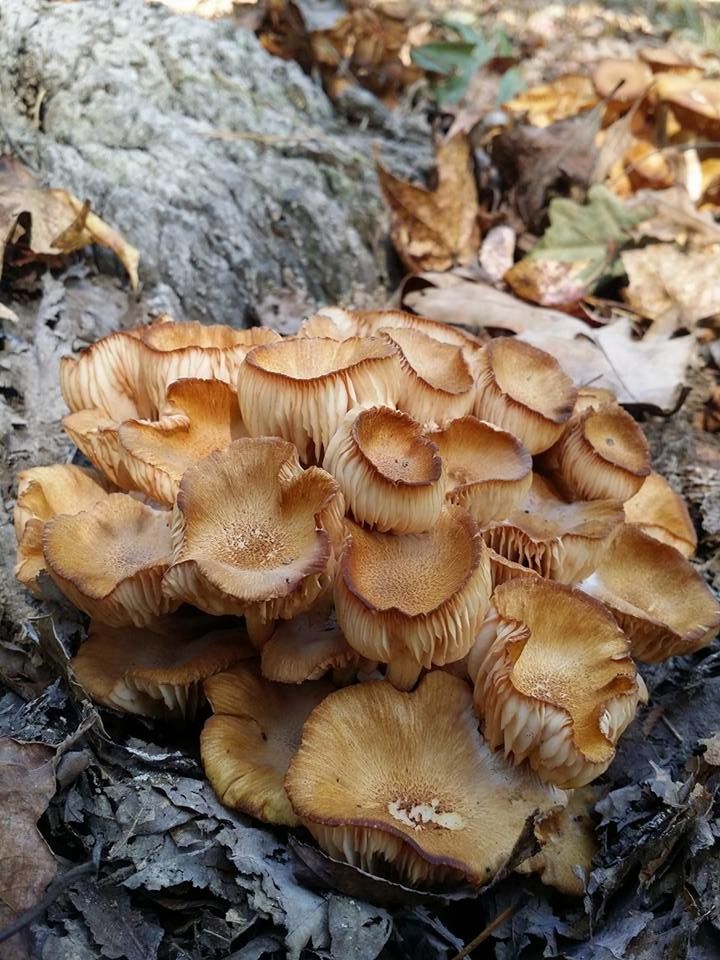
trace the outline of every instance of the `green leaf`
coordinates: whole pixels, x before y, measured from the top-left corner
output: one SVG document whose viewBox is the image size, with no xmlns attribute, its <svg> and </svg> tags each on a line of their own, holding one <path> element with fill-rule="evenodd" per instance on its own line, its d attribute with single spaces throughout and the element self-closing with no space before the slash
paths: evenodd
<svg viewBox="0 0 720 960">
<path fill-rule="evenodd" d="M 456 32 L 463 42 L 469 43 L 475 45 L 485 44 L 483 37 L 469 24 L 461 20 L 457 20 L 452 17 L 444 17 L 440 20 L 444 25 Z"/>
<path fill-rule="evenodd" d="M 474 66 L 475 45 L 470 43 L 432 42 L 416 48 L 411 51 L 411 58 L 416 64 L 425 70 L 446 75 L 458 70 L 466 69 L 469 65 Z"/>
<path fill-rule="evenodd" d="M 514 97 L 526 88 L 526 84 L 519 71 L 516 67 L 510 67 L 502 76 L 498 87 L 497 104 L 500 105 Z"/>
</svg>

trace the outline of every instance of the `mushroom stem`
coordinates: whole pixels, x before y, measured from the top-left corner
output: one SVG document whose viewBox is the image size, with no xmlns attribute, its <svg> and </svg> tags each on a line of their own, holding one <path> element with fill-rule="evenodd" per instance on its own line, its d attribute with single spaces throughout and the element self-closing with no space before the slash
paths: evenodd
<svg viewBox="0 0 720 960">
<path fill-rule="evenodd" d="M 407 657 L 401 657 L 392 661 L 387 665 L 386 678 L 396 689 L 404 691 L 409 691 L 416 685 L 422 670 L 422 666 L 414 659 Z"/>
<path fill-rule="evenodd" d="M 261 651 L 274 632 L 275 624 L 274 620 L 265 621 L 258 610 L 250 608 L 245 613 L 245 621 L 248 635 L 251 641 L 258 651 Z"/>
</svg>

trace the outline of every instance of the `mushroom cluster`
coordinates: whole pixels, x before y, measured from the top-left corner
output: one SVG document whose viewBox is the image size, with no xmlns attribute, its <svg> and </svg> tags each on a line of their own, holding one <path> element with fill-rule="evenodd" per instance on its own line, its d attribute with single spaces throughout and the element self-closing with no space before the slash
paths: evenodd
<svg viewBox="0 0 720 960">
<path fill-rule="evenodd" d="M 656 662 L 706 646 L 720 629 L 720 608 L 689 560 L 697 542 L 684 501 L 651 468 L 648 445 L 639 426 L 606 390 L 577 389 L 550 354 L 511 338 L 482 342 L 456 328 L 397 311 L 349 311 L 333 307 L 306 320 L 296 336 L 168 320 L 106 337 L 61 366 L 61 389 L 70 410 L 63 425 L 91 466 L 59 465 L 27 469 L 19 475 L 15 520 L 18 543 L 17 577 L 39 598 L 60 591 L 90 618 L 88 633 L 72 664 L 77 680 L 97 703 L 119 711 L 203 725 L 199 747 L 206 773 L 222 803 L 272 824 L 306 830 L 331 859 L 423 889 L 485 884 L 516 861 L 528 828 L 537 842 L 520 867 L 571 893 L 583 892 L 577 873 L 595 849 L 588 809 L 595 794 L 586 787 L 610 766 L 619 739 L 648 695 L 634 661 Z"/>
</svg>

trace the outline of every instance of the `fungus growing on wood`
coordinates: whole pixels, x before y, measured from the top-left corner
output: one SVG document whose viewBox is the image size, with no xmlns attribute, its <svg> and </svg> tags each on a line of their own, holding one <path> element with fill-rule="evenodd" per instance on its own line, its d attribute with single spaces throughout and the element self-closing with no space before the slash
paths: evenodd
<svg viewBox="0 0 720 960">
<path fill-rule="evenodd" d="M 627 523 L 635 525 L 644 533 L 653 538 L 674 547 L 686 557 L 692 557 L 697 547 L 697 534 L 684 499 L 670 487 L 669 483 L 659 474 L 652 472 L 645 480 L 638 492 L 624 504 L 625 519 Z"/>
<path fill-rule="evenodd" d="M 541 785 L 531 773 L 512 768 L 500 755 L 489 750 L 478 733 L 468 684 L 442 670 L 426 675 L 415 692 L 401 693 L 383 681 L 371 681 L 334 692 L 310 714 L 303 731 L 302 742 L 289 767 L 285 785 L 294 811 L 328 854 L 370 872 L 392 877 L 419 887 L 440 887 L 467 881 L 479 887 L 489 883 L 507 861 L 528 820 L 555 812 L 566 802 L 563 794 Z"/>
<path fill-rule="evenodd" d="M 486 638 L 487 652 L 480 662 L 475 676 L 474 701 L 490 746 L 503 749 L 517 764 L 527 761 L 543 780 L 565 788 L 584 786 L 605 771 L 614 757 L 617 740 L 633 719 L 638 702 L 644 694 L 629 653 L 628 642 L 609 611 L 577 589 L 538 578 L 514 579 L 497 588 L 492 598 L 497 617 L 494 639 Z"/>
<path fill-rule="evenodd" d="M 407 414 L 387 407 L 354 407 L 343 419 L 338 430 L 328 445 L 322 467 L 336 478 L 344 495 L 346 506 L 358 523 L 373 527 L 382 532 L 409 533 L 427 531 L 437 522 L 444 503 L 445 481 L 437 448 L 425 434 L 421 425 Z"/>
</svg>

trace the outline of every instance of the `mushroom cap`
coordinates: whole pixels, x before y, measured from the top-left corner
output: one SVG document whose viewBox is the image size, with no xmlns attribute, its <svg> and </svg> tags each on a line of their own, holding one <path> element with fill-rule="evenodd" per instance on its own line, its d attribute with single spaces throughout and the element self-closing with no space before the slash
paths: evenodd
<svg viewBox="0 0 720 960">
<path fill-rule="evenodd" d="M 492 599 L 498 618 L 495 640 L 490 643 L 476 673 L 474 699 L 477 711 L 483 719 L 485 737 L 493 748 L 501 747 L 517 764 L 526 761 L 543 779 L 564 788 L 583 786 L 605 771 L 614 757 L 616 741 L 632 720 L 641 692 L 626 638 L 609 611 L 578 589 L 539 578 L 512 579 L 496 589 Z"/>
<path fill-rule="evenodd" d="M 15 572 L 16 578 L 36 595 L 40 594 L 37 578 L 45 569 L 42 540 L 45 523 L 56 515 L 77 513 L 108 497 L 109 485 L 105 479 L 94 471 L 67 464 L 57 464 L 51 466 L 30 468 L 20 472 L 17 477 L 18 492 L 14 513 L 14 526 L 18 546 Z"/>
<path fill-rule="evenodd" d="M 221 803 L 269 823 L 296 826 L 300 822 L 291 807 L 285 791 L 284 780 L 290 760 L 300 743 L 303 725 L 310 713 L 334 688 L 322 680 L 289 687 L 271 683 L 246 666 L 238 666 L 225 672 L 216 674 L 204 682 L 204 691 L 215 713 L 205 724 L 200 738 L 201 756 L 205 772 Z"/>
<path fill-rule="evenodd" d="M 143 382 L 142 367 L 144 352 L 143 344 L 133 333 L 117 332 L 103 338 L 88 347 L 77 357 L 62 357 L 60 364 L 60 384 L 63 398 L 72 413 L 92 409 L 101 410 L 106 418 L 118 421 L 134 417 L 146 417 L 152 414 L 151 402 Z"/>
<path fill-rule="evenodd" d="M 687 77 L 668 76 L 663 78 L 662 83 L 658 83 L 657 95 L 664 102 L 668 104 L 682 127 L 715 139 L 720 138 L 720 79 L 706 79 L 689 82 Z"/>
<path fill-rule="evenodd" d="M 82 644 L 71 665 L 76 677 L 91 698 L 98 703 L 129 713 L 152 717 L 192 718 L 197 709 L 200 697 L 200 682 L 239 660 L 254 656 L 256 652 L 243 628 L 213 630 L 189 637 L 182 636 L 182 625 L 174 618 L 169 618 L 153 630 L 146 628 L 112 628 L 100 623 L 91 623 L 87 641 Z"/>
<path fill-rule="evenodd" d="M 697 547 L 697 534 L 685 501 L 660 474 L 651 472 L 637 493 L 623 504 L 626 523 L 637 525 L 642 532 L 655 539 L 674 547 L 686 557 L 692 557 Z"/>
<path fill-rule="evenodd" d="M 544 577 L 570 583 L 580 581 L 594 570 L 610 546 L 624 519 L 622 503 L 614 500 L 602 500 L 566 502 L 559 497 L 548 482 L 534 473 L 530 491 L 516 509 L 503 521 L 493 522 L 483 529 L 483 537 L 489 547 L 506 559 L 522 565 Z"/>
<path fill-rule="evenodd" d="M 579 387 L 577 391 L 577 396 L 573 412 L 573 417 L 577 416 L 589 409 L 596 409 L 602 405 L 607 404 L 617 404 L 617 398 L 614 392 L 608 388 L 596 387 Z"/>
<path fill-rule="evenodd" d="M 124 465 L 133 483 L 133 488 L 143 492 L 160 503 L 169 506 L 173 505 L 182 476 L 186 469 L 214 451 L 224 449 L 234 440 L 245 435 L 245 431 L 235 389 L 222 380 L 183 379 L 172 382 L 167 390 L 166 411 L 158 421 L 129 420 L 120 425 L 118 433 L 121 446 L 125 454 Z"/>
<path fill-rule="evenodd" d="M 422 423 L 436 422 L 442 424 L 454 418 L 470 413 L 474 403 L 474 378 L 471 366 L 462 347 L 439 341 L 419 329 L 399 328 L 384 328 L 378 332 L 392 347 L 398 359 L 400 371 L 397 406 Z"/>
<path fill-rule="evenodd" d="M 529 491 L 532 481 L 532 457 L 515 435 L 469 415 L 451 421 L 444 429 L 435 431 L 427 435 L 437 444 L 447 477 L 447 500 L 464 506 L 480 525 L 508 516 Z"/>
<path fill-rule="evenodd" d="M 474 522 L 462 507 L 447 504 L 432 530 L 421 534 L 392 535 L 367 530 L 347 521 L 348 533 L 335 583 L 335 601 L 338 622 L 349 644 L 365 658 L 390 664 L 389 679 L 401 686 L 412 686 L 422 667 L 428 668 L 462 658 L 468 651 L 486 611 L 490 592 L 490 571 L 486 548 Z"/>
<path fill-rule="evenodd" d="M 123 490 L 133 490 L 133 481 L 125 465 L 125 453 L 120 443 L 119 434 L 120 422 L 108 416 L 99 408 L 88 408 L 65 416 L 62 420 L 62 427 L 75 445 L 97 469 L 101 471 L 113 484 Z"/>
<path fill-rule="evenodd" d="M 609 58 L 601 61 L 594 69 L 592 75 L 592 81 L 599 96 L 607 99 L 613 104 L 621 104 L 629 107 L 631 103 L 644 95 L 652 82 L 652 71 L 646 63 L 637 60 Z"/>
<path fill-rule="evenodd" d="M 315 466 L 303 471 L 299 464 L 296 450 L 290 443 L 276 438 L 237 439 L 224 450 L 213 453 L 186 471 L 182 479 L 173 516 L 173 561 L 162 586 L 168 595 L 188 602 L 211 614 L 255 614 L 263 621 L 290 617 L 309 608 L 327 583 L 327 569 L 331 554 L 331 541 L 322 519 L 336 498 L 337 484 L 331 476 Z"/>
<path fill-rule="evenodd" d="M 634 657 L 643 662 L 659 662 L 672 656 L 685 655 L 708 645 L 720 630 L 720 606 L 698 572 L 678 550 L 645 534 L 632 524 L 626 524 L 594 573 L 581 584 L 582 589 L 601 600 L 610 608 L 629 639 Z"/>
<path fill-rule="evenodd" d="M 52 580 L 74 605 L 91 617 L 111 626 L 144 626 L 178 606 L 161 593 L 161 579 L 171 560 L 170 512 L 153 509 L 124 494 L 112 494 L 77 515 L 58 515 L 46 523 L 43 538 L 45 562 Z"/>
<path fill-rule="evenodd" d="M 425 434 L 421 425 L 407 414 L 386 406 L 365 406 L 352 408 L 342 420 L 338 430 L 328 445 L 323 464 L 324 469 L 334 476 L 340 485 L 347 507 L 358 522 L 375 528 L 382 532 L 411 533 L 430 529 L 438 519 L 444 502 L 445 480 L 437 447 Z"/>
<path fill-rule="evenodd" d="M 348 310 L 337 307 L 324 308 L 318 313 L 304 321 L 298 336 L 329 337 L 333 339 L 345 339 L 356 336 L 373 337 L 383 328 L 404 328 L 418 330 L 438 341 L 467 349 L 472 352 L 481 346 L 481 342 L 473 335 L 459 328 L 451 326 L 446 323 L 399 310 Z"/>
<path fill-rule="evenodd" d="M 296 444 L 302 463 L 320 462 L 328 443 L 337 430 L 343 417 L 354 405 L 366 403 L 394 404 L 397 389 L 398 363 L 391 345 L 376 339 L 354 337 L 341 341 L 325 338 L 295 338 L 257 347 L 249 352 L 239 371 L 238 388 L 240 403 L 250 434 L 279 436 Z"/>
<path fill-rule="evenodd" d="M 264 677 L 273 681 L 288 684 L 295 684 L 318 679 L 331 670 L 344 670 L 357 664 L 360 656 L 350 647 L 338 625 L 333 612 L 322 605 L 322 609 L 310 611 L 279 624 L 261 651 L 261 669 Z"/>
<path fill-rule="evenodd" d="M 666 73 L 664 72 L 697 75 L 702 75 L 702 71 L 693 63 L 668 47 L 655 47 L 645 46 L 638 50 L 638 57 L 650 67 L 653 73 Z"/>
<path fill-rule="evenodd" d="M 565 374 L 555 358 L 546 352 L 515 338 L 502 337 L 491 340 L 485 347 L 480 356 L 474 412 L 477 417 L 497 425 L 518 437 L 533 456 L 549 448 L 560 436 L 573 411 L 577 392 L 572 380 Z"/>
<path fill-rule="evenodd" d="M 479 735 L 467 683 L 441 670 L 426 675 L 415 692 L 402 694 L 385 681 L 370 681 L 334 692 L 313 711 L 304 726 L 302 742 L 289 767 L 285 785 L 293 808 L 320 845 L 332 856 L 378 874 L 393 873 L 403 881 L 419 886 L 445 885 L 466 879 L 479 886 L 490 882 L 509 857 L 528 820 L 537 814 L 545 815 L 561 806 L 565 796 L 540 784 L 529 772 L 513 770 L 501 756 L 489 750 Z"/>
<path fill-rule="evenodd" d="M 638 492 L 651 469 L 649 445 L 642 430 L 629 413 L 613 402 L 586 410 L 571 420 L 562 436 L 544 458 L 549 474 L 561 490 L 572 499 L 592 500 L 611 499 L 625 501 Z"/>
</svg>

